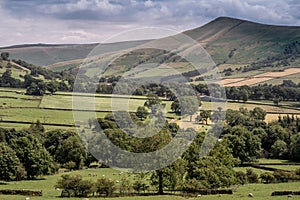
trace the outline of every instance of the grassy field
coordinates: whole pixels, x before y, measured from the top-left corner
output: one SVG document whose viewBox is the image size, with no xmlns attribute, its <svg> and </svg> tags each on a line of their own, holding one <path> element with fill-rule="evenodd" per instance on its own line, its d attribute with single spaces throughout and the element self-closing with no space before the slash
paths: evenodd
<svg viewBox="0 0 300 200">
<path fill-rule="evenodd" d="M 232 195 L 220 195 L 202 196 L 201 199 L 211 200 L 218 199 L 226 200 L 239 199 L 249 199 L 248 194 L 251 193 L 253 194 L 255 199 L 263 200 L 268 199 L 282 200 L 287 198 L 286 196 L 278 197 L 272 197 L 271 194 L 273 191 L 280 190 L 295 191 L 299 190 L 300 186 L 300 182 L 291 182 L 289 183 L 267 184 L 250 184 L 242 186 L 233 186 L 234 194 Z M 43 197 L 30 197 L 31 200 L 59 200 L 63 199 L 59 197 L 61 191 L 55 189 L 55 184 L 62 174 L 55 174 L 57 175 L 48 176 L 44 177 L 40 180 L 12 182 L 0 184 L 0 189 L 22 189 L 43 190 Z M 121 177 L 126 176 L 129 180 L 133 181 L 135 176 L 127 174 L 119 175 L 119 171 L 111 169 L 87 169 L 79 171 L 69 172 L 69 174 L 80 174 L 84 179 L 91 180 L 95 180 L 99 178 L 104 176 L 112 179 L 113 180 L 120 180 Z M 169 196 L 167 195 L 165 196 L 134 197 L 110 198 L 108 199 L 115 200 L 180 200 L 187 199 L 184 197 Z M 23 200 L 26 198 L 24 196 L 0 195 L 0 200 Z M 78 200 L 83 198 L 65 198 L 72 200 Z M 90 173 L 97 175 L 93 177 L 89 176 Z M 89 198 L 92 199 L 105 199 L 103 198 Z M 191 199 L 199 199 L 197 198 L 188 198 Z"/>
<path fill-rule="evenodd" d="M 28 122 L 32 123 L 39 119 L 43 123 L 70 125 L 74 124 L 73 114 L 72 109 L 73 97 L 71 92 L 57 92 L 54 96 L 46 95 L 41 97 L 29 96 L 16 93 L 19 91 L 24 92 L 24 90 L 5 88 L 0 88 L 0 119 L 7 121 Z M 75 93 L 79 98 L 78 103 L 83 110 L 90 109 L 83 106 L 87 103 L 95 101 L 95 108 L 97 111 L 97 117 L 103 117 L 112 110 L 128 110 L 132 112 L 136 111 L 137 107 L 143 105 L 146 99 L 146 96 L 113 96 L 117 98 L 112 98 L 112 95 L 106 94 L 94 94 Z M 256 107 L 260 107 L 268 113 L 266 117 L 267 122 L 277 120 L 279 115 L 284 115 L 292 113 L 300 117 L 300 110 L 297 102 L 281 102 L 282 107 L 275 106 L 269 101 L 249 101 L 245 103 L 239 102 L 215 103 L 213 108 L 210 102 L 202 102 L 202 109 L 215 109 L 219 106 L 224 106 L 223 110 L 228 109 L 232 109 L 237 110 L 243 107 L 250 110 Z M 162 99 L 166 106 L 164 111 L 168 117 L 176 118 L 175 114 L 171 112 L 171 106 L 172 102 Z M 0 123 L 0 127 L 9 127 L 7 128 L 15 127 L 17 128 L 28 127 L 28 124 L 11 124 L 3 122 Z M 82 112 L 82 115 L 90 116 L 91 112 Z M 46 129 L 52 129 L 57 127 L 46 126 Z M 59 127 L 62 128 L 70 128 L 68 127 Z"/>
<path fill-rule="evenodd" d="M 0 88 L 0 119 L 4 121 L 31 122 L 30 123 L 40 120 L 43 123 L 70 125 L 74 124 L 74 121 L 72 107 L 73 100 L 72 93 L 68 92 L 59 92 L 55 95 L 51 96 L 47 95 L 40 97 L 30 96 L 21 94 L 17 94 L 18 89 Z M 100 112 L 96 112 L 97 117 L 102 118 L 113 110 L 128 110 L 132 112 L 135 112 L 138 106 L 143 106 L 146 99 L 146 96 L 127 96 L 113 95 L 117 98 L 112 98 L 112 95 L 101 94 L 91 95 L 93 94 L 74 93 L 80 97 L 78 102 L 80 106 L 87 104 L 85 103 L 95 101 L 95 109 Z M 29 126 L 28 124 L 20 123 L 9 123 L 1 122 L 0 127 L 15 128 L 25 128 Z M 162 99 L 164 104 L 166 104 L 165 111 L 168 117 L 176 117 L 174 114 L 170 113 L 171 109 L 171 101 L 166 101 Z M 54 126 L 46 126 L 45 129 L 64 128 L 71 128 L 62 126 L 58 127 Z M 82 115 L 91 116 L 92 112 L 81 112 Z M 84 110 L 89 108 L 82 107 Z M 25 90 L 19 90 L 23 92 Z"/>
</svg>

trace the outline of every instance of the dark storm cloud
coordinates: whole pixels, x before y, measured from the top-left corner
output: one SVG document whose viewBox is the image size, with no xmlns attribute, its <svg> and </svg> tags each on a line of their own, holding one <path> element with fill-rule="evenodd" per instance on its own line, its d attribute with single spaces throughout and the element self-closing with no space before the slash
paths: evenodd
<svg viewBox="0 0 300 200">
<path fill-rule="evenodd" d="M 1 34 L 0 39 L 11 35 L 12 29 L 16 37 L 10 41 L 6 40 L 6 43 L 16 43 L 39 40 L 39 42 L 91 42 L 96 40 L 100 40 L 111 35 L 127 29 L 136 28 L 147 26 L 153 26 L 173 29 L 180 31 L 199 26 L 220 16 L 227 16 L 245 19 L 257 22 L 272 24 L 291 25 L 300 25 L 300 3 L 296 0 L 275 0 L 271 1 L 255 0 L 179 0 L 181 1 L 170 0 L 65 0 L 0 0 L 0 17 L 6 19 L 0 28 Z"/>
</svg>

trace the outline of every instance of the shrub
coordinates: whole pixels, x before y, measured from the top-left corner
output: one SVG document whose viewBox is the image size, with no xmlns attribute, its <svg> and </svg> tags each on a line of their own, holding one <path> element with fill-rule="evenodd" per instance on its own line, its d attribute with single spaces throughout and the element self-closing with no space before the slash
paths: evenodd
<svg viewBox="0 0 300 200">
<path fill-rule="evenodd" d="M 238 184 L 243 185 L 247 183 L 248 181 L 247 174 L 241 171 L 237 171 L 239 172 L 236 172 L 236 180 Z"/>
<path fill-rule="evenodd" d="M 199 191 L 200 190 L 206 189 L 209 188 L 209 184 L 207 182 L 203 181 L 201 181 L 201 182 L 195 179 L 191 179 L 187 181 L 183 184 L 182 190 L 185 192 L 191 193 L 195 193 Z"/>
<path fill-rule="evenodd" d="M 93 183 L 87 180 L 82 180 L 82 177 L 79 175 L 70 175 L 66 174 L 61 176 L 61 179 L 59 179 L 56 185 L 57 188 L 61 188 L 62 189 L 62 193 L 61 196 L 64 197 L 87 197 L 88 195 L 89 194 L 95 191 Z"/>
<path fill-rule="evenodd" d="M 258 183 L 259 182 L 258 178 L 258 174 L 256 173 L 251 169 L 247 169 L 246 175 L 247 175 L 248 182 L 251 183 Z"/>
<path fill-rule="evenodd" d="M 133 184 L 133 189 L 139 193 L 142 191 L 146 192 L 145 191 L 150 187 L 145 183 L 144 183 L 142 179 L 140 179 L 136 180 Z"/>
<path fill-rule="evenodd" d="M 260 177 L 261 181 L 264 183 L 272 183 L 276 181 L 274 180 L 276 180 L 274 175 L 272 173 L 268 172 L 265 172 L 261 174 Z"/>
<path fill-rule="evenodd" d="M 95 185 L 95 189 L 99 196 L 102 196 L 100 195 L 105 194 L 106 197 L 112 196 L 113 192 L 117 189 L 116 188 L 114 181 L 111 180 L 107 178 L 100 178 L 102 179 L 98 179 Z"/>
</svg>

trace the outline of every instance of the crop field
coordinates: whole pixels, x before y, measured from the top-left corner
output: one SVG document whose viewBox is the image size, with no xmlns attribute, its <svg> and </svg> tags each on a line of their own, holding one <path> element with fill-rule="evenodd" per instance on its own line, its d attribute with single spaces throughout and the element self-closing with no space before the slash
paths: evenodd
<svg viewBox="0 0 300 200">
<path fill-rule="evenodd" d="M 280 78 L 282 79 L 284 77 L 293 75 L 298 74 L 300 73 L 300 68 L 288 68 L 283 71 L 277 72 L 268 72 L 257 74 L 250 76 L 250 74 L 246 76 L 243 77 L 239 76 L 235 78 L 230 78 L 222 80 L 222 83 L 226 86 L 237 86 L 250 85 L 254 85 L 260 83 L 266 82 L 272 80 Z"/>
</svg>

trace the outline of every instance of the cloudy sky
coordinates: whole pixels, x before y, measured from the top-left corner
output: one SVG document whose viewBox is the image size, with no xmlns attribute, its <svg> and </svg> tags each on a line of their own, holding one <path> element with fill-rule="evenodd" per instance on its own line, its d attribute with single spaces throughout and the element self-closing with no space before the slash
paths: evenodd
<svg viewBox="0 0 300 200">
<path fill-rule="evenodd" d="M 292 25 L 296 25 L 300 26 L 300 4 L 298 0 L 189 0 L 0 0 L 0 16 L 1 20 L 0 31 L 0 46 L 3 46 L 28 43 L 83 43 L 102 42 L 112 36 L 128 30 L 139 29 L 145 27 L 156 27 L 164 29 L 171 29 L 178 32 L 200 26 L 220 16 L 229 16 L 269 24 Z"/>
</svg>

